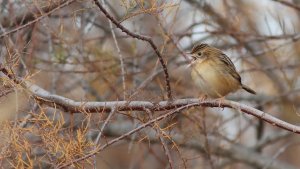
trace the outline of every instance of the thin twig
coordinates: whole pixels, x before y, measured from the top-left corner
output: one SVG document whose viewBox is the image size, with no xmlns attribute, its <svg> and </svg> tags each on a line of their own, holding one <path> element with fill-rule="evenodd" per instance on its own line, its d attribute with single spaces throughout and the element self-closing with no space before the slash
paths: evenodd
<svg viewBox="0 0 300 169">
<path fill-rule="evenodd" d="M 8 35 L 18 31 L 19 30 L 23 29 L 39 21 L 45 17 L 49 15 L 55 11 L 64 7 L 68 5 L 74 1 L 76 0 L 70 0 L 65 2 L 53 9 L 40 16 L 33 20 L 28 22 L 27 23 L 16 28 L 9 31 L 5 32 L 4 33 L 0 35 L 0 39 Z"/>
<path fill-rule="evenodd" d="M 126 100 L 126 86 L 125 69 L 123 56 L 120 50 L 118 42 L 116 38 L 115 32 L 114 32 L 112 23 L 110 19 L 108 19 L 109 23 L 109 25 L 111 32 L 115 45 L 117 49 L 117 52 L 119 57 L 121 68 L 122 85 L 123 87 L 123 100 Z M 106 8 L 106 5 L 104 0 L 102 0 L 103 8 Z"/>
<path fill-rule="evenodd" d="M 272 1 L 277 2 L 281 4 L 295 9 L 296 10 L 300 11 L 300 6 L 297 5 L 292 3 L 285 0 L 274 0 Z"/>
<path fill-rule="evenodd" d="M 210 146 L 212 154 L 223 159 L 227 159 L 235 163 L 242 163 L 247 165 L 253 168 L 262 168 L 271 161 L 273 161 L 272 157 L 267 156 L 263 153 L 258 152 L 253 150 L 253 147 L 244 146 L 235 142 L 232 142 L 232 140 L 224 140 L 218 136 L 211 134 L 209 138 Z M 196 137 L 186 135 L 174 130 L 168 135 L 171 139 L 166 140 L 167 144 L 172 145 L 173 148 L 175 143 L 176 144 L 185 151 L 190 150 L 201 154 L 206 153 L 205 145 Z M 115 138 L 136 128 L 135 125 L 128 121 L 121 122 L 117 122 L 111 123 L 106 127 L 104 132 L 108 137 Z M 140 143 L 149 144 L 149 141 L 152 145 L 155 144 L 160 144 L 160 141 L 157 137 L 156 133 L 152 130 L 147 130 L 147 139 L 143 139 L 137 138 L 135 139 Z M 279 159 L 277 159 L 270 165 L 269 169 L 296 169 L 295 165 L 286 162 Z M 220 168 L 219 159 L 215 168 Z M 131 140 L 129 137 L 125 138 L 127 142 Z M 223 142 L 220 145 L 220 140 Z M 183 167 L 176 167 L 179 168 L 185 168 Z"/>
<path fill-rule="evenodd" d="M 270 163 L 265 164 L 264 168 L 262 169 L 268 169 L 272 163 L 276 161 L 276 160 L 279 156 L 281 154 L 285 152 L 291 145 L 296 144 L 296 142 L 294 141 L 290 142 L 289 142 L 282 147 L 278 149 L 276 153 L 273 155 L 272 159 L 273 160 L 268 162 Z M 299 144 L 298 142 L 297 144 Z"/>
<path fill-rule="evenodd" d="M 29 90 L 34 98 L 41 103 L 52 107 L 59 108 L 63 109 L 69 112 L 75 113 L 82 112 L 92 113 L 99 112 L 110 112 L 114 107 L 119 111 L 133 111 L 135 110 L 142 111 L 146 108 L 152 111 L 161 111 L 170 110 L 192 104 L 195 106 L 212 107 L 230 108 L 237 109 L 242 112 L 249 114 L 280 128 L 296 133 L 300 134 L 300 127 L 286 122 L 279 119 L 273 116 L 262 111 L 256 109 L 247 105 L 232 101 L 226 100 L 220 102 L 216 100 L 208 100 L 202 101 L 198 99 L 181 99 L 175 100 L 171 102 L 167 101 L 154 102 L 144 101 L 122 101 L 100 102 L 78 102 L 59 95 L 55 95 L 51 94 L 47 91 L 38 86 L 33 84 L 28 81 L 21 81 L 20 78 L 16 78 L 8 72 L 6 68 L 0 63 L 0 71 L 16 83 L 21 85 L 25 88 Z"/>
<path fill-rule="evenodd" d="M 179 111 L 198 105 L 196 104 L 191 104 L 184 106 L 174 110 L 170 112 L 160 116 L 147 122 L 132 130 L 110 141 L 89 154 L 85 155 L 85 156 L 74 160 L 58 167 L 58 169 L 64 168 L 73 164 L 89 158 L 95 154 L 96 154 L 103 150 L 109 146 L 131 135 L 132 134 L 137 132 L 151 125 L 156 122 L 166 118 L 176 113 L 181 112 Z"/>
<path fill-rule="evenodd" d="M 267 146 L 269 146 L 273 144 L 274 143 L 278 142 L 280 140 L 285 139 L 292 136 L 292 133 L 284 131 L 285 132 L 275 132 L 274 134 L 270 135 L 267 136 L 262 139 L 254 145 L 254 149 L 259 150 L 260 150 L 266 147 Z"/>
<path fill-rule="evenodd" d="M 137 34 L 130 31 L 119 23 L 115 18 L 108 13 L 105 9 L 98 1 L 99 0 L 94 0 L 95 3 L 104 15 L 113 23 L 123 32 L 132 37 L 144 41 L 148 42 L 158 57 L 159 60 L 163 68 L 165 77 L 167 94 L 168 95 L 168 99 L 171 100 L 172 98 L 172 96 L 170 82 L 168 70 L 165 62 L 162 56 L 157 47 L 154 43 L 152 39 L 149 37 Z"/>
<path fill-rule="evenodd" d="M 115 110 L 117 109 L 113 108 L 109 115 L 106 119 L 99 132 L 96 139 L 95 140 L 94 144 L 96 145 L 94 146 L 97 146 L 100 142 L 102 134 L 105 128 L 109 121 L 115 113 L 117 111 Z M 96 167 L 96 155 L 94 155 L 94 167 Z M 96 149 L 96 147 L 94 148 Z"/>
<path fill-rule="evenodd" d="M 150 82 L 164 70 L 161 69 L 157 71 L 155 71 L 147 78 L 137 87 L 136 87 L 135 91 L 128 97 L 132 97 L 139 93 L 141 90 L 142 89 L 146 87 L 149 82 Z"/>
<path fill-rule="evenodd" d="M 97 137 L 95 141 L 95 145 L 98 145 L 100 143 L 100 139 L 104 130 L 105 126 L 107 125 L 109 120 L 111 119 L 114 114 L 115 114 L 116 110 L 117 109 L 113 108 L 112 109 L 109 115 L 106 119 L 100 130 L 99 135 L 98 133 Z"/>
<path fill-rule="evenodd" d="M 90 112 L 88 113 L 97 112 L 110 112 L 114 106 L 119 111 L 133 111 L 135 110 L 142 111 L 147 108 L 153 111 L 161 111 L 170 110 L 190 104 L 196 104 L 196 106 L 230 108 L 239 109 L 243 112 L 251 115 L 261 119 L 273 125 L 292 132 L 300 134 L 300 127 L 286 122 L 281 120 L 266 113 L 249 106 L 233 101 L 225 100 L 221 103 L 216 100 L 211 100 L 201 101 L 198 99 L 183 99 L 175 100 L 170 103 L 169 101 L 163 101 L 154 103 L 147 101 L 129 101 L 131 102 L 123 101 L 99 102 L 77 102 L 73 100 L 57 95 L 52 95 L 48 92 L 41 88 L 26 81 L 23 86 L 29 89 L 32 93 L 34 98 L 42 103 L 46 104 L 50 106 L 64 109 L 70 112 L 78 113 L 79 112 Z"/>
<path fill-rule="evenodd" d="M 159 133 L 158 136 L 159 134 L 159 138 L 164 150 L 166 156 L 168 160 L 170 167 L 170 169 L 171 169 L 175 168 L 173 166 L 173 162 L 171 154 L 167 144 L 163 136 L 164 136 L 164 134 L 161 130 L 161 129 L 158 124 L 155 123 L 153 128 L 154 128 L 157 133 Z M 148 113 L 148 114 L 150 118 L 150 119 L 154 119 L 153 114 L 152 116 L 153 112 L 151 110 L 147 109 L 144 110 Z"/>
<path fill-rule="evenodd" d="M 209 141 L 208 138 L 207 130 L 206 125 L 206 113 L 204 109 L 202 114 L 201 112 L 202 118 L 201 120 L 202 124 L 202 129 L 204 137 L 205 147 L 206 152 L 209 163 L 211 169 L 214 169 L 215 168 L 214 165 L 212 158 L 210 147 Z"/>
</svg>

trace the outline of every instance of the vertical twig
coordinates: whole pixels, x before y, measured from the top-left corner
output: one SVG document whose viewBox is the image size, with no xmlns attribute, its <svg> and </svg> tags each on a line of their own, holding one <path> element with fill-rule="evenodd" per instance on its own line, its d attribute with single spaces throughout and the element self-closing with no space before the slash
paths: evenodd
<svg viewBox="0 0 300 169">
<path fill-rule="evenodd" d="M 115 113 L 116 112 L 116 108 L 114 107 L 113 107 L 109 115 L 106 119 L 100 130 L 99 135 L 98 133 L 97 137 L 95 141 L 95 144 L 99 144 L 101 136 L 103 132 L 105 127 L 108 123 L 108 122 L 112 117 Z"/>
<path fill-rule="evenodd" d="M 100 147 L 99 147 L 92 152 L 84 156 L 73 160 L 59 166 L 56 168 L 60 169 L 64 168 L 73 164 L 81 161 L 91 157 L 98 153 L 109 146 L 139 131 L 153 124 L 154 123 L 163 119 L 165 119 L 170 116 L 183 110 L 197 105 L 197 103 L 192 103 L 194 104 L 189 104 L 178 108 L 174 110 L 162 115 L 151 120 L 128 132 L 108 142 Z"/>
<path fill-rule="evenodd" d="M 213 164 L 211 152 L 209 144 L 208 135 L 207 136 L 206 121 L 205 122 L 206 115 L 205 108 L 201 108 L 203 109 L 203 113 L 201 113 L 202 117 L 202 121 L 201 119 L 202 123 L 203 132 L 205 139 L 205 149 L 207 153 L 207 155 L 211 169 L 214 169 L 214 164 Z"/>
<path fill-rule="evenodd" d="M 121 74 L 122 78 L 123 94 L 123 100 L 126 100 L 126 83 L 125 72 L 124 61 L 123 56 L 120 50 L 117 39 L 116 38 L 115 32 L 114 32 L 112 23 L 110 19 L 108 19 L 111 32 L 115 45 L 117 49 L 118 54 L 121 66 Z M 104 0 L 101 0 L 102 4 L 103 4 L 103 8 L 106 8 L 106 5 Z"/>
<path fill-rule="evenodd" d="M 294 142 L 290 142 L 284 145 L 283 147 L 279 148 L 279 150 L 277 150 L 277 152 L 273 155 L 272 160 L 273 161 L 269 161 L 265 166 L 263 169 L 267 169 L 271 166 L 274 161 L 276 161 L 276 158 L 280 157 L 278 156 L 280 155 L 286 151 L 288 147 L 289 148 L 292 144 L 296 144 L 296 142 L 292 141 Z"/>
<path fill-rule="evenodd" d="M 160 141 L 163 147 L 165 154 L 168 159 L 169 165 L 170 165 L 170 169 L 171 169 L 175 168 L 173 166 L 173 162 L 170 151 L 164 138 L 163 139 L 164 133 L 164 132 L 160 130 L 160 129 L 159 125 L 156 122 L 152 125 L 155 127 L 153 127 L 156 131 L 157 133 L 158 131 Z M 148 114 L 150 118 L 150 120 L 154 119 L 153 115 L 151 114 L 154 112 L 150 111 L 152 110 L 146 109 L 145 110 Z"/>
<path fill-rule="evenodd" d="M 108 123 L 108 122 L 112 117 L 115 113 L 116 112 L 116 108 L 114 107 L 113 107 L 109 115 L 106 119 L 99 132 L 96 138 L 94 143 L 96 147 L 95 146 L 95 149 L 100 142 L 101 138 L 101 137 L 105 127 Z M 96 154 L 93 155 L 94 163 L 94 168 L 96 168 Z"/>
<path fill-rule="evenodd" d="M 95 3 L 104 15 L 113 23 L 123 32 L 132 37 L 144 41 L 148 42 L 158 57 L 159 60 L 163 68 L 165 77 L 167 94 L 169 100 L 173 99 L 172 98 L 172 96 L 170 82 L 168 71 L 166 64 L 162 56 L 157 47 L 154 43 L 152 39 L 149 37 L 137 34 L 130 31 L 119 23 L 114 17 L 109 14 L 106 10 L 98 1 L 99 0 L 94 0 Z"/>
<path fill-rule="evenodd" d="M 9 31 L 5 32 L 4 32 L 0 35 L 0 39 L 10 34 L 14 33 L 31 25 L 32 24 L 33 24 L 41 20 L 45 17 L 48 16 L 54 12 L 64 7 L 69 5 L 70 4 L 76 0 L 70 0 L 68 1 L 62 1 L 62 3 L 57 6 L 54 7 L 56 8 L 51 9 L 42 15 L 28 22 L 27 23 L 13 29 Z"/>
</svg>

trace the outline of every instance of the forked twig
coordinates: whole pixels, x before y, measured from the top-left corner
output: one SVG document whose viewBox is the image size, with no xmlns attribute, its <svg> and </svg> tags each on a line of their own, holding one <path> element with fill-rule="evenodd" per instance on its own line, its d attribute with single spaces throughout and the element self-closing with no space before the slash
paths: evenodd
<svg viewBox="0 0 300 169">
<path fill-rule="evenodd" d="M 172 97 L 171 88 L 170 83 L 168 70 L 165 62 L 162 56 L 157 47 L 154 43 L 152 39 L 149 37 L 137 34 L 130 31 L 122 25 L 112 16 L 108 13 L 104 7 L 100 4 L 98 0 L 94 0 L 94 1 L 97 6 L 106 17 L 113 23 L 123 32 L 132 37 L 144 41 L 148 42 L 158 57 L 159 60 L 163 68 L 164 74 L 165 75 L 166 87 L 168 97 L 171 101 Z"/>
<path fill-rule="evenodd" d="M 54 8 L 42 15 L 30 21 L 25 24 L 11 30 L 3 33 L 3 34 L 0 35 L 0 39 L 12 33 L 17 32 L 17 31 L 25 28 L 39 21 L 45 17 L 50 15 L 51 14 L 55 11 L 62 8 L 62 7 L 66 6 L 75 1 L 76 0 L 69 0 L 67 1 L 66 1 Z"/>
</svg>

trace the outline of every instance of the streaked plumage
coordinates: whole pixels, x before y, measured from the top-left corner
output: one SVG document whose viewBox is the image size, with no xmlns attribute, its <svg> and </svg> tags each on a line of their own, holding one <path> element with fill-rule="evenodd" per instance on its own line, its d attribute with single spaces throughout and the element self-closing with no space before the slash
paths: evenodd
<svg viewBox="0 0 300 169">
<path fill-rule="evenodd" d="M 243 89 L 252 94 L 256 94 L 256 92 L 248 87 L 242 84 L 240 75 L 238 74 L 234 65 L 230 59 L 223 52 L 216 48 L 210 46 L 206 44 L 201 44 L 195 46 L 190 53 L 194 59 L 191 65 L 192 69 L 191 74 L 192 78 L 198 87 L 199 87 L 200 91 L 212 98 L 218 98 L 223 97 L 230 93 L 230 92 L 234 92 L 239 89 Z"/>
</svg>

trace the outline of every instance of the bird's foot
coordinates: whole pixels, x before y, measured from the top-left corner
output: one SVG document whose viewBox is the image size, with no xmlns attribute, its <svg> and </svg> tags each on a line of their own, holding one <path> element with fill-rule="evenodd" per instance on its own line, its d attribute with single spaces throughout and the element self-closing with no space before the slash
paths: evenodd
<svg viewBox="0 0 300 169">
<path fill-rule="evenodd" d="M 220 98 L 216 98 L 218 99 L 214 100 L 218 102 L 218 107 L 221 107 L 221 104 L 224 102 L 225 98 L 226 97 L 222 97 Z"/>
<path fill-rule="evenodd" d="M 203 95 L 199 97 L 200 102 L 206 101 L 205 100 L 209 97 L 207 95 Z"/>
</svg>

